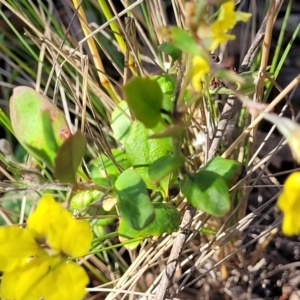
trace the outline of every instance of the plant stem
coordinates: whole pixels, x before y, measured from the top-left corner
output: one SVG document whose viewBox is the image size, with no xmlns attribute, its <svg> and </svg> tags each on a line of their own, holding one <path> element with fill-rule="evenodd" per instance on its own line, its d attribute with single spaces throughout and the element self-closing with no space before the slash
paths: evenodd
<svg viewBox="0 0 300 300">
<path fill-rule="evenodd" d="M 109 25 L 116 39 L 116 40 L 119 45 L 120 49 L 125 57 L 126 51 L 130 52 L 130 49 L 127 49 L 127 46 L 121 34 L 117 24 L 115 21 L 111 21 Z M 106 2 L 106 0 L 98 0 L 98 2 L 107 21 L 108 21 L 113 18 L 113 15 L 112 15 L 108 6 Z M 136 74 L 135 66 L 133 57 L 129 53 L 128 60 L 128 66 L 134 75 L 135 74 Z"/>
</svg>

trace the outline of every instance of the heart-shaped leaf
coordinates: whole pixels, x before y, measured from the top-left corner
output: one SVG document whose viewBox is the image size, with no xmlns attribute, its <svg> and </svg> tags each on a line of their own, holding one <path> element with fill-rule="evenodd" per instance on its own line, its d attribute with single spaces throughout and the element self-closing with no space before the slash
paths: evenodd
<svg viewBox="0 0 300 300">
<path fill-rule="evenodd" d="M 221 176 L 214 172 L 210 171 L 203 170 L 196 173 L 187 175 L 184 182 L 181 190 L 184 195 L 187 199 L 189 203 L 197 209 L 202 210 L 202 211 L 215 216 L 221 216 L 227 213 L 230 207 L 230 201 L 228 189 L 228 186 Z"/>
<path fill-rule="evenodd" d="M 137 172 L 131 169 L 127 169 L 118 178 L 115 183 L 115 189 L 117 196 L 117 205 L 122 217 L 127 225 L 128 226 L 133 228 L 136 230 L 140 230 L 144 228 L 150 224 L 154 218 L 154 210 L 153 205 L 148 194 L 147 188 L 144 182 Z"/>
<path fill-rule="evenodd" d="M 141 176 L 149 189 L 158 190 L 162 192 L 166 195 L 168 186 L 168 182 L 167 178 L 163 180 L 157 185 L 153 184 L 150 178 L 148 173 L 149 165 L 159 158 L 171 154 L 170 149 L 168 149 L 168 142 L 166 138 L 162 139 L 149 139 L 148 137 L 153 132 L 148 129 L 139 121 L 135 121 L 133 124 L 129 135 L 125 142 L 125 147 L 127 158 L 129 162 Z"/>
<path fill-rule="evenodd" d="M 163 95 L 160 87 L 158 83 L 154 80 L 146 78 L 135 77 L 128 82 L 124 87 L 125 96 L 129 107 L 134 114 L 137 120 L 141 121 L 147 128 L 152 128 L 156 126 L 161 119 L 161 112 Z"/>
</svg>

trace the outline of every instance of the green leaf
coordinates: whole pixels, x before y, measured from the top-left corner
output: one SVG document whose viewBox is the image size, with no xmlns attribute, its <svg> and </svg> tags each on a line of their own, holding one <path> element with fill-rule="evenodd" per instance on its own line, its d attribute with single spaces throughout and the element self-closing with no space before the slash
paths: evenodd
<svg viewBox="0 0 300 300">
<path fill-rule="evenodd" d="M 226 159 L 223 158 L 219 156 L 216 156 L 205 165 L 201 170 L 211 171 L 216 173 L 221 176 L 223 180 L 227 183 L 228 187 L 232 186 L 236 183 L 242 172 L 243 166 L 240 162 L 234 160 Z"/>
<path fill-rule="evenodd" d="M 118 235 L 124 237 L 129 238 L 133 238 L 150 235 L 154 236 L 158 236 L 164 233 L 170 233 L 176 231 L 179 227 L 181 219 L 180 220 L 180 215 L 176 208 L 169 204 L 163 203 L 153 203 L 154 207 L 155 215 L 154 219 L 148 226 L 141 230 L 135 230 L 129 227 L 126 223 L 121 217 L 120 224 L 118 230 Z"/>
<path fill-rule="evenodd" d="M 167 155 L 169 156 L 164 156 L 159 158 L 150 165 L 148 170 L 150 178 L 154 184 L 158 182 L 169 174 L 175 171 L 184 164 L 185 158 L 182 156 L 173 156 Z"/>
<path fill-rule="evenodd" d="M 134 114 L 137 120 L 143 122 L 146 127 L 151 128 L 155 127 L 161 119 L 161 112 L 160 112 L 162 105 L 163 94 L 157 82 L 148 78 L 143 78 L 135 77 L 128 82 L 124 87 L 125 96 L 129 107 Z"/>
<path fill-rule="evenodd" d="M 142 179 L 136 171 L 129 169 L 123 172 L 118 178 L 115 183 L 115 188 L 117 196 L 117 203 L 121 216 L 124 220 L 127 226 L 131 227 L 137 230 L 141 230 L 147 226 L 153 221 L 154 217 L 154 210 L 153 205 L 148 194 L 147 188 L 145 184 Z"/>
<path fill-rule="evenodd" d="M 81 162 L 83 156 L 85 152 L 86 144 L 86 140 L 84 135 L 78 130 L 75 134 L 70 136 L 62 145 L 59 149 L 56 157 L 55 158 L 54 176 L 61 182 L 75 184 L 76 182 L 76 172 Z"/>
<path fill-rule="evenodd" d="M 63 114 L 49 99 L 36 92 L 34 89 L 22 86 L 14 89 L 13 94 L 10 100 L 10 115 L 11 123 L 15 136 L 23 147 L 32 155 L 36 158 L 40 159 L 46 163 L 49 168 L 53 168 L 57 147 L 61 146 L 64 141 L 71 135 L 70 131 Z"/>
<path fill-rule="evenodd" d="M 148 136 L 153 132 L 148 129 L 139 121 L 135 121 L 133 124 L 129 135 L 125 142 L 125 147 L 127 158 L 131 164 L 144 180 L 148 188 L 151 189 L 161 191 L 165 196 L 167 192 L 168 186 L 168 180 L 166 179 L 162 180 L 158 185 L 154 185 L 151 180 L 149 176 L 148 171 L 149 165 L 159 158 L 171 154 L 170 150 L 167 146 L 166 139 L 149 139 Z"/>
<path fill-rule="evenodd" d="M 202 211 L 215 216 L 221 216 L 227 213 L 230 207 L 230 200 L 229 196 L 228 187 L 226 183 L 221 176 L 214 172 L 210 171 L 202 170 L 197 173 L 188 175 L 186 177 L 181 190 L 183 194 L 187 199 L 189 203 L 197 209 L 202 210 Z"/>
<path fill-rule="evenodd" d="M 159 137 L 158 139 L 160 140 L 161 146 L 165 148 L 168 153 L 173 153 L 173 142 L 172 138 L 168 137 Z M 158 133 L 164 130 L 169 127 L 165 127 L 162 123 L 159 123 L 156 127 L 150 130 L 149 129 L 149 134 L 148 139 L 154 139 L 156 138 L 152 137 L 155 133 Z"/>
<path fill-rule="evenodd" d="M 199 46 L 192 37 L 186 30 L 176 27 L 168 27 L 166 28 L 160 28 L 160 31 L 162 35 L 172 46 L 192 55 L 197 55 L 201 54 L 201 50 Z"/>
<path fill-rule="evenodd" d="M 110 158 L 103 154 L 100 155 L 100 157 L 95 158 L 88 163 L 88 167 L 92 181 L 97 184 L 103 186 L 108 187 L 114 184 L 121 171 L 126 169 L 131 166 L 127 159 L 125 152 L 117 149 L 111 149 L 111 152 L 115 161 L 112 161 Z"/>
<path fill-rule="evenodd" d="M 170 56 L 173 60 L 174 61 L 178 60 L 178 59 L 180 56 L 181 52 L 180 50 L 169 43 L 167 42 L 163 42 L 163 43 L 159 45 L 158 49 L 163 52 Z"/>
<path fill-rule="evenodd" d="M 124 142 L 128 135 L 129 135 L 130 129 L 132 122 L 128 117 L 129 115 L 130 118 L 130 112 L 127 104 L 124 100 L 117 105 L 128 115 L 127 117 L 117 106 L 112 113 L 111 118 L 112 118 L 111 125 L 112 131 L 113 129 L 114 136 L 120 143 L 124 144 Z"/>
</svg>

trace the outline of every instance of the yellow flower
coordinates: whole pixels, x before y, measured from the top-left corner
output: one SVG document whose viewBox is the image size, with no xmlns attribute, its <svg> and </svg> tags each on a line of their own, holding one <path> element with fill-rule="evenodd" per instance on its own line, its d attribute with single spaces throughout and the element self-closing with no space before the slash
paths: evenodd
<svg viewBox="0 0 300 300">
<path fill-rule="evenodd" d="M 201 92 L 202 88 L 202 79 L 203 75 L 208 74 L 210 70 L 210 66 L 207 59 L 206 59 L 202 56 L 198 55 L 200 56 L 194 56 L 192 62 L 191 79 L 192 85 L 197 92 Z"/>
<path fill-rule="evenodd" d="M 300 172 L 294 172 L 285 180 L 283 191 L 279 197 L 277 204 L 279 208 L 283 213 L 282 231 L 286 235 L 295 235 L 300 233 L 300 217 L 299 219 L 300 211 Z"/>
<path fill-rule="evenodd" d="M 36 209 L 29 217 L 27 223 L 27 228 L 21 228 L 14 226 L 6 226 L 0 228 L 0 269 L 3 273 L 0 293 L 0 297 L 4 299 L 25 300 L 45 299 L 49 300 L 64 299 L 71 299 L 78 300 L 82 299 L 85 293 L 85 287 L 88 282 L 88 277 L 83 268 L 72 262 L 68 263 L 65 262 L 66 256 L 82 256 L 89 250 L 92 239 L 92 234 L 89 224 L 86 220 L 77 220 L 73 218 L 70 213 L 66 210 L 49 195 L 45 195 L 40 201 Z"/>
<path fill-rule="evenodd" d="M 63 253 L 69 256 L 82 256 L 88 251 L 91 243 L 92 235 L 89 224 L 86 220 L 77 220 L 73 218 L 70 213 L 66 210 L 49 195 L 45 195 L 41 200 L 36 210 L 30 216 L 27 223 L 29 229 L 36 240 L 47 245 L 46 249 L 50 255 L 55 255 L 59 253 Z"/>
<path fill-rule="evenodd" d="M 227 1 L 221 5 L 219 14 L 217 20 L 211 24 L 209 31 L 210 39 L 209 44 L 205 43 L 209 50 L 213 51 L 221 44 L 229 40 L 235 39 L 235 36 L 227 32 L 234 27 L 236 23 L 240 21 L 247 22 L 251 15 L 250 13 L 238 12 L 234 11 L 235 6 L 234 1 L 230 0 L 231 1 Z M 203 37 L 203 38 L 207 38 L 207 32 Z M 201 31 L 200 36 L 201 38 Z"/>
</svg>

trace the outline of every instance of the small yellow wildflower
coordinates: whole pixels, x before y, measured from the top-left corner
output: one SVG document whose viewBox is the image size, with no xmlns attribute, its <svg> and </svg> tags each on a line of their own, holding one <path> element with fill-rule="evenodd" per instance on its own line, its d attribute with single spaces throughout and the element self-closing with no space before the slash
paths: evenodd
<svg viewBox="0 0 300 300">
<path fill-rule="evenodd" d="M 0 294 L 1 299 L 28 300 L 45 299 L 49 300 L 64 299 L 78 300 L 83 299 L 85 292 L 85 287 L 88 282 L 88 277 L 83 268 L 75 263 L 65 261 L 66 256 L 82 256 L 89 250 L 92 239 L 92 233 L 90 229 L 89 224 L 86 220 L 77 220 L 73 218 L 70 213 L 66 210 L 49 195 L 45 195 L 40 201 L 36 209 L 30 216 L 27 223 L 27 228 L 21 228 L 14 226 L 6 226 L 0 228 L 0 269 L 3 273 Z"/>
<path fill-rule="evenodd" d="M 210 51 L 214 51 L 218 46 L 227 41 L 235 39 L 235 36 L 227 32 L 234 27 L 236 23 L 240 21 L 247 22 L 252 15 L 249 13 L 239 12 L 234 11 L 235 5 L 233 0 L 230 0 L 223 3 L 220 7 L 220 11 L 217 20 L 213 22 L 210 26 L 204 25 L 200 25 L 199 30 L 199 37 L 202 38 L 205 45 Z"/>
<path fill-rule="evenodd" d="M 283 213 L 282 231 L 286 235 L 295 235 L 300 233 L 300 216 L 299 218 L 300 212 L 300 172 L 294 172 L 285 180 L 283 191 L 279 197 L 277 204 L 279 208 Z"/>
<path fill-rule="evenodd" d="M 198 55 L 200 56 L 194 56 L 192 62 L 191 81 L 192 85 L 197 92 L 201 92 L 202 88 L 202 79 L 203 75 L 208 74 L 210 70 L 210 66 L 207 59 L 206 59 L 202 56 Z"/>
</svg>

